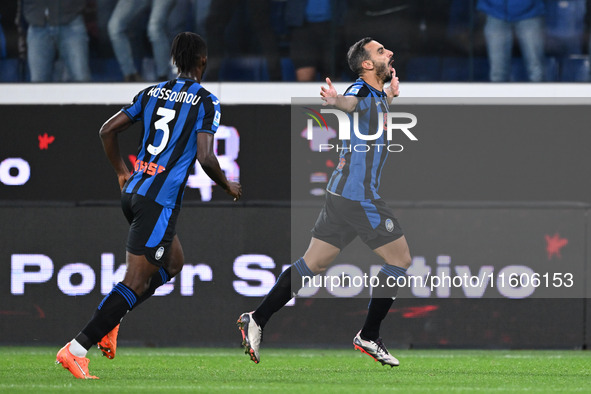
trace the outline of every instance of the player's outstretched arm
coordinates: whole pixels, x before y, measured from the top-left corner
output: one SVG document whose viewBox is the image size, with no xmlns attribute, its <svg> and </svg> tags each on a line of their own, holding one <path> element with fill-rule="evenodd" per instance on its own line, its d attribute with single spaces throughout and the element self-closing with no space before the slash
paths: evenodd
<svg viewBox="0 0 591 394">
<path fill-rule="evenodd" d="M 213 148 L 214 138 L 213 134 L 203 132 L 198 133 L 197 150 L 197 158 L 203 169 L 207 175 L 230 195 L 234 198 L 234 202 L 240 199 L 242 193 L 242 189 L 240 184 L 236 182 L 228 181 L 224 173 L 220 168 L 218 160 L 214 153 Z"/>
<path fill-rule="evenodd" d="M 346 112 L 350 112 L 354 111 L 357 105 L 357 98 L 353 96 L 347 96 L 339 95 L 333 85 L 330 79 L 327 76 L 326 81 L 328 87 L 321 86 L 321 93 L 320 91 L 321 98 L 325 101 L 325 105 L 331 105 L 341 110 Z"/>
<path fill-rule="evenodd" d="M 104 150 L 109 160 L 117 175 L 120 188 L 122 189 L 127 180 L 130 176 L 130 172 L 122 157 L 121 157 L 118 140 L 118 133 L 128 129 L 132 122 L 127 115 L 120 111 L 103 124 L 99 132 Z"/>
</svg>

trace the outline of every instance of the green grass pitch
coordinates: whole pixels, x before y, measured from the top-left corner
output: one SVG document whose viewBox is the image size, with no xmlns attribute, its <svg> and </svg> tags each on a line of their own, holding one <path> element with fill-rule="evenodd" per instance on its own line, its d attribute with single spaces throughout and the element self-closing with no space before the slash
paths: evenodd
<svg viewBox="0 0 591 394">
<path fill-rule="evenodd" d="M 77 380 L 67 371 L 54 363 L 58 348 L 40 347 L 0 347 L 0 393 L 91 392 L 136 393 L 199 392 L 228 392 L 333 393 L 388 392 L 397 391 L 405 393 L 422 392 L 496 392 L 591 392 L 591 354 L 586 351 L 409 350 L 395 350 L 391 352 L 401 360 L 401 366 L 396 368 L 383 366 L 355 350 L 288 349 L 261 349 L 261 364 L 256 365 L 239 349 L 181 348 L 130 348 L 120 347 L 114 360 L 105 359 L 95 348 L 89 352 L 91 374 L 100 376 L 100 380 Z"/>
</svg>

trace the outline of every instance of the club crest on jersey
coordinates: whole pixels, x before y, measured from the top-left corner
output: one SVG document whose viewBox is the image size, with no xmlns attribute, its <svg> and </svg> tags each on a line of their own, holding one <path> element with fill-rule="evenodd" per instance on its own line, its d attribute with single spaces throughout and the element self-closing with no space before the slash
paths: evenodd
<svg viewBox="0 0 591 394">
<path fill-rule="evenodd" d="M 394 225 L 392 220 L 388 218 L 385 222 L 385 225 L 386 229 L 388 232 L 392 232 L 394 228 Z"/>
<path fill-rule="evenodd" d="M 155 254 L 155 258 L 156 260 L 160 260 L 162 257 L 164 253 L 164 247 L 160 246 L 162 247 L 159 247 Z"/>
</svg>

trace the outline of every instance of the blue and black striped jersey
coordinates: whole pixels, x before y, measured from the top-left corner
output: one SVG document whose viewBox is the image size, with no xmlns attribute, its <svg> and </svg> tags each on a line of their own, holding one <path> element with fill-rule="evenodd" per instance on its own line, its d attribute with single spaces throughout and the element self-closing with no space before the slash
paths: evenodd
<svg viewBox="0 0 591 394">
<path fill-rule="evenodd" d="M 197 151 L 197 133 L 204 132 L 214 134 L 218 128 L 221 116 L 219 100 L 194 80 L 179 78 L 151 86 L 139 93 L 129 105 L 123 107 L 122 111 L 134 122 L 142 120 L 143 131 L 133 173 L 122 190 L 127 193 L 136 193 L 151 199 L 165 207 L 172 208 L 180 206 L 188 177 L 196 159 Z"/>
<path fill-rule="evenodd" d="M 339 163 L 332 175 L 327 186 L 327 191 L 341 196 L 348 199 L 358 201 L 379 199 L 378 191 L 380 183 L 381 173 L 388 155 L 387 145 L 388 147 L 387 133 L 383 131 L 378 139 L 369 141 L 360 139 L 353 131 L 354 123 L 353 113 L 348 114 L 351 126 L 351 140 L 341 140 L 343 150 L 340 150 Z M 355 110 L 358 115 L 358 131 L 364 135 L 374 135 L 378 129 L 384 127 L 383 119 L 378 119 L 378 113 L 386 114 L 389 110 L 386 92 L 377 90 L 366 83 L 363 79 L 359 78 L 347 90 L 344 95 L 358 97 L 359 101 Z"/>
</svg>

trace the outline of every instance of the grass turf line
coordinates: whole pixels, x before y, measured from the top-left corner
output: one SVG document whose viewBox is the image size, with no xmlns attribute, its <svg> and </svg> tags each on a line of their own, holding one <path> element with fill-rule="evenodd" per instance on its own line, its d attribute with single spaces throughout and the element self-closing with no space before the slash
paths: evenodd
<svg viewBox="0 0 591 394">
<path fill-rule="evenodd" d="M 355 350 L 286 349 L 261 349 L 261 364 L 255 366 L 240 349 L 180 348 L 119 348 L 115 360 L 106 359 L 94 348 L 89 353 L 91 374 L 99 376 L 100 380 L 79 380 L 54 362 L 58 348 L 40 347 L 0 347 L 0 393 L 89 392 L 145 393 L 158 392 L 291 392 L 306 393 L 389 392 L 393 391 L 410 392 L 589 392 L 591 379 L 591 353 L 584 351 L 498 351 L 476 350 L 396 350 L 392 352 L 402 363 L 397 369 L 383 366 Z"/>
</svg>

